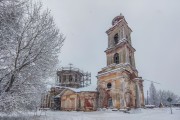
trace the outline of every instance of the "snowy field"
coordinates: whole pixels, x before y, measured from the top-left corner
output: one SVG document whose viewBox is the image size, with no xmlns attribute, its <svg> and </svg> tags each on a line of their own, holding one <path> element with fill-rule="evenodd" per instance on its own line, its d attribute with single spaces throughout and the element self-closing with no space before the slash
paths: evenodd
<svg viewBox="0 0 180 120">
<path fill-rule="evenodd" d="M 27 115 L 30 117 L 26 117 L 30 119 L 27 120 L 180 120 L 180 108 L 173 108 L 173 114 L 170 114 L 170 109 L 168 108 L 156 108 L 154 109 L 144 109 L 132 110 L 131 113 L 125 113 L 117 111 L 104 111 L 86 112 L 75 112 L 77 111 L 71 112 L 54 111 L 50 111 L 42 112 L 41 111 L 41 116 L 34 117 Z M 4 119 L 11 120 L 9 119 L 8 119 L 4 117 Z M 0 120 L 2 120 L 2 118 L 0 118 Z M 14 118 L 15 119 L 10 119 L 12 120 L 16 119 Z M 18 120 L 20 119 L 15 118 Z M 38 113 L 39 114 L 40 116 L 40 113 Z M 24 120 L 25 120 L 25 118 L 23 119 Z"/>
<path fill-rule="evenodd" d="M 136 110 L 132 110 L 130 114 L 117 111 L 105 111 L 87 112 L 62 112 L 54 111 L 56 112 L 48 111 L 46 114 L 46 116 L 47 120 L 180 120 L 180 108 L 173 108 L 173 112 L 172 116 L 170 113 L 170 109 L 164 108 L 161 109 L 157 108 L 155 109 L 146 109 Z"/>
</svg>

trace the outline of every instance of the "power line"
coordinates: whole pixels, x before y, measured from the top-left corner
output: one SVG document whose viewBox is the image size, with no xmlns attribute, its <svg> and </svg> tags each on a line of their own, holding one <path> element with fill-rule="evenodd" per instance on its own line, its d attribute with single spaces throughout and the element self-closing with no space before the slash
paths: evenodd
<svg viewBox="0 0 180 120">
<path fill-rule="evenodd" d="M 159 83 L 151 80 L 145 79 L 143 79 L 143 80 L 152 82 L 157 84 L 161 84 Z"/>
</svg>

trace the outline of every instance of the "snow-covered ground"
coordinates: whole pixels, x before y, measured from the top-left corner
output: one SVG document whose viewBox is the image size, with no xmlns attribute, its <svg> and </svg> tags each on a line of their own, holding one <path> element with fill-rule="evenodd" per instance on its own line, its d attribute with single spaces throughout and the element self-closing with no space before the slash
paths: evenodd
<svg viewBox="0 0 180 120">
<path fill-rule="evenodd" d="M 170 114 L 170 109 L 168 108 L 155 108 L 153 109 L 145 109 L 131 110 L 131 112 L 129 113 L 125 113 L 117 111 L 103 111 L 85 112 L 77 112 L 75 111 L 71 112 L 55 111 L 47 110 L 49 111 L 38 112 L 38 114 L 37 116 L 33 116 L 33 114 L 30 114 L 26 117 L 24 115 L 22 120 L 26 120 L 25 117 L 28 120 L 180 120 L 180 108 L 173 108 L 173 114 Z M 17 116 L 15 117 L 10 117 L 9 119 L 5 117 L 3 117 L 7 120 L 20 120 Z M 0 115 L 0 120 L 3 120 L 1 114 Z"/>
<path fill-rule="evenodd" d="M 46 116 L 45 113 L 42 113 L 41 119 L 52 120 L 180 120 L 180 108 L 173 108 L 173 114 L 170 114 L 170 109 L 168 108 L 155 108 L 153 109 L 144 109 L 132 110 L 130 114 L 117 111 L 104 111 L 86 112 L 72 112 L 48 111 L 46 112 Z"/>
</svg>

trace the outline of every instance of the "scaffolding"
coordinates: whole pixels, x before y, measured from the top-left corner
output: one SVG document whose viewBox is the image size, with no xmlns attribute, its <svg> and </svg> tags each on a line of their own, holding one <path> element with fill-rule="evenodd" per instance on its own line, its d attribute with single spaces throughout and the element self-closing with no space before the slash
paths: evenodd
<svg viewBox="0 0 180 120">
<path fill-rule="evenodd" d="M 63 67 L 58 70 L 57 71 L 57 78 L 56 85 L 59 86 L 67 87 L 78 88 L 89 86 L 91 83 L 91 73 L 87 72 L 85 72 L 81 70 L 78 68 L 72 67 L 72 65 L 71 63 L 69 67 Z"/>
</svg>

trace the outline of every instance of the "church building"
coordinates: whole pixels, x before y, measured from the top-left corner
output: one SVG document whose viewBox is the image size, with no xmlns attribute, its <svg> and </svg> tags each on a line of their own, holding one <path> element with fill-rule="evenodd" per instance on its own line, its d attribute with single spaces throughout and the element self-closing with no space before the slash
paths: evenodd
<svg viewBox="0 0 180 120">
<path fill-rule="evenodd" d="M 97 84 L 97 88 L 99 95 L 98 102 L 99 108 L 104 108 L 102 107 L 111 108 L 116 108 L 121 109 L 126 108 L 139 107 L 144 106 L 143 82 L 142 78 L 138 76 L 138 72 L 135 65 L 135 59 L 134 54 L 135 50 L 132 45 L 131 38 L 131 33 L 132 31 L 122 14 L 119 14 L 121 15 L 115 17 L 112 21 L 112 26 L 106 31 L 108 38 L 108 46 L 106 50 L 105 50 L 107 62 L 107 66 L 103 68 L 102 69 L 102 70 L 98 72 L 97 79 L 98 79 Z"/>
<path fill-rule="evenodd" d="M 135 65 L 135 59 L 134 54 L 135 50 L 132 46 L 131 39 L 131 33 L 132 31 L 125 19 L 123 15 L 119 15 L 112 20 L 112 25 L 106 32 L 108 36 L 108 46 L 106 50 L 105 50 L 107 62 L 107 66 L 103 68 L 98 72 L 97 79 L 97 86 L 92 89 L 90 76 L 91 76 L 88 72 L 84 72 L 76 68 L 70 67 L 66 68 L 64 67 L 57 72 L 57 85 L 54 87 L 52 87 L 48 94 L 44 95 L 41 103 L 42 108 L 48 107 L 56 110 L 77 111 L 94 111 L 99 108 L 118 109 L 125 109 L 143 107 L 144 105 L 143 80 L 142 78 L 138 76 L 138 72 Z"/>
</svg>

